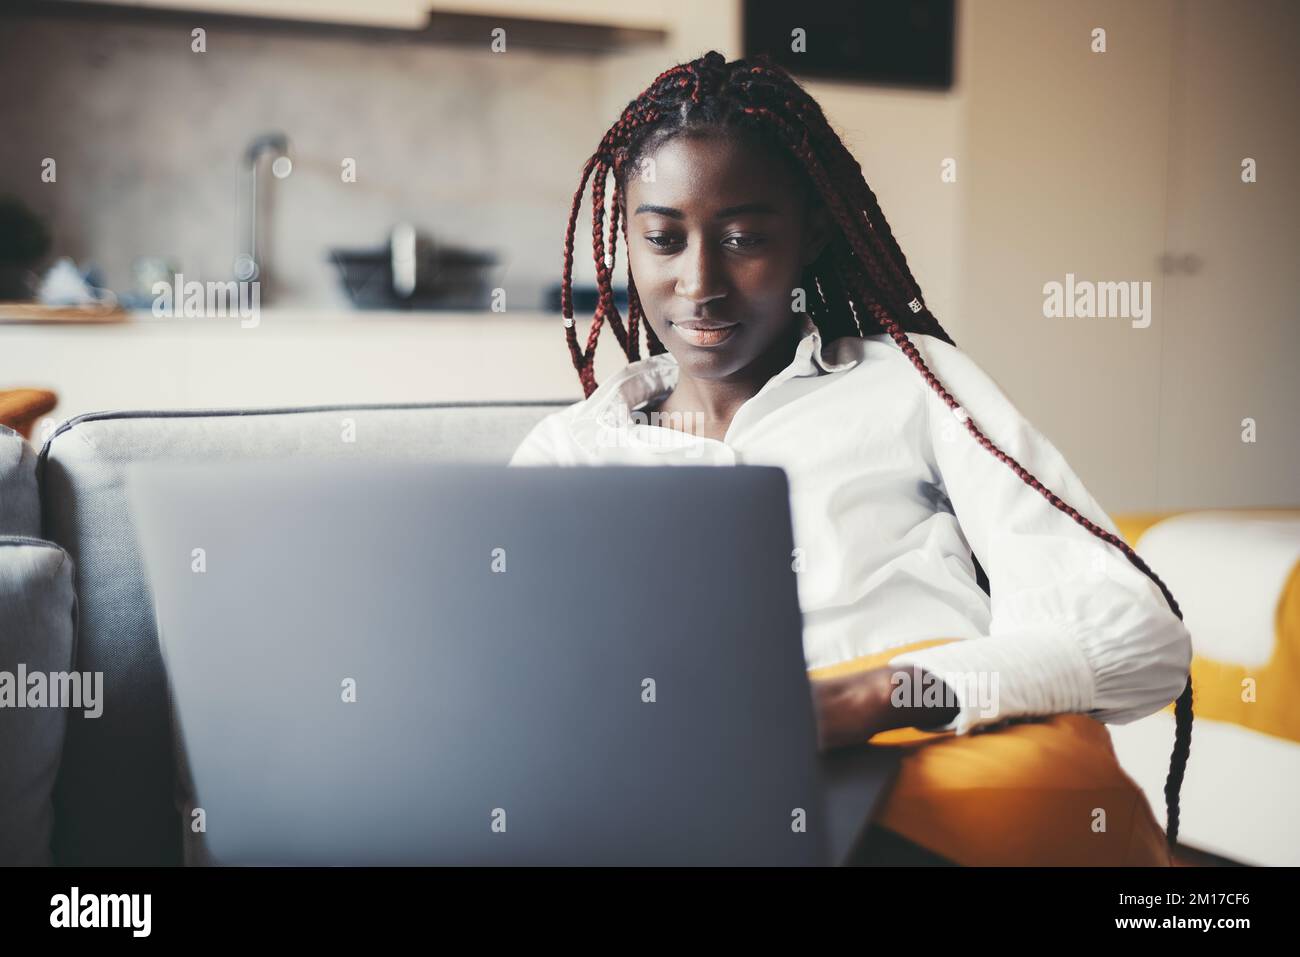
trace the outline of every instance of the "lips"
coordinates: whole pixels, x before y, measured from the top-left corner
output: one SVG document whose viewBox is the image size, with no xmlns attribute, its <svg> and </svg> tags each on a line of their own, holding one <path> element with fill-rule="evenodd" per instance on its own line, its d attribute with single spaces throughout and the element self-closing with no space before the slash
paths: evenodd
<svg viewBox="0 0 1300 957">
<path fill-rule="evenodd" d="M 709 346 L 716 345 L 730 338 L 735 332 L 740 324 L 706 320 L 691 320 L 682 322 L 673 323 L 673 327 L 681 338 L 694 345 L 701 346 Z"/>
</svg>

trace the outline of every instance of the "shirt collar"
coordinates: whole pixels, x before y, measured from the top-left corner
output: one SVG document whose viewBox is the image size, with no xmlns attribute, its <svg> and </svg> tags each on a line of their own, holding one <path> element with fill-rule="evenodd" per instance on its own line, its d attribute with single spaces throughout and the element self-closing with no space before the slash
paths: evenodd
<svg viewBox="0 0 1300 957">
<path fill-rule="evenodd" d="M 634 411 L 652 399 L 671 392 L 677 381 L 679 366 L 671 353 L 666 351 L 631 363 L 604 383 L 592 394 L 590 412 L 592 417 L 605 422 L 626 422 Z M 800 338 L 792 362 L 765 385 L 764 390 L 785 379 L 804 376 L 816 376 L 844 371 L 856 365 L 859 360 L 852 358 L 838 362 L 825 358 L 821 333 L 808 313 L 801 313 Z"/>
</svg>

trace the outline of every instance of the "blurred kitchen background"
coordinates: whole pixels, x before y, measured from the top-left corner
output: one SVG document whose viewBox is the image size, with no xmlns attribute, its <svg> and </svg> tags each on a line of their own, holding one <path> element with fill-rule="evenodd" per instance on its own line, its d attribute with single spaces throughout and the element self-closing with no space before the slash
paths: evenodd
<svg viewBox="0 0 1300 957">
<path fill-rule="evenodd" d="M 133 2 L 9 2 L 0 13 L 0 352 L 0 389 L 48 389 L 58 400 L 31 425 L 37 440 L 62 418 L 102 409 L 581 397 L 557 309 L 564 225 L 583 165 L 626 102 L 668 66 L 715 48 L 734 59 L 806 28 L 809 50 L 791 63 L 861 162 L 936 316 L 1067 457 L 1109 510 L 1299 504 L 1299 300 L 1297 179 L 1300 8 L 1290 0 L 1145 0 L 847 3 L 708 0 L 149 0 Z M 227 281 L 253 269 L 263 283 L 260 319 L 157 317 L 149 310 L 151 283 L 179 271 L 186 280 Z M 1043 286 L 1070 273 L 1082 281 L 1152 283 L 1152 321 L 1043 318 Z M 594 281 L 585 203 L 575 252 L 579 331 L 584 342 Z M 606 329 L 595 367 L 601 380 L 626 361 Z M 1258 182 L 1242 183 L 1244 158 L 1257 161 Z M 506 52 L 492 52 L 494 28 L 505 29 Z M 1244 419 L 1255 422 L 1257 442 L 1242 442 Z M 1096 29 L 1105 29 L 1106 52 L 1094 52 Z M 946 160 L 955 160 L 956 182 L 941 177 Z M 622 288 L 627 266 L 621 249 L 615 275 Z"/>
</svg>

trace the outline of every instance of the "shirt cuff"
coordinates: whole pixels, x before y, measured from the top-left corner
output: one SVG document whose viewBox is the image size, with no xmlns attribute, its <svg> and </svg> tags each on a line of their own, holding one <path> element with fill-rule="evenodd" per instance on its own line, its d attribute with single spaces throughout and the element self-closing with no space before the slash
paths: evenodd
<svg viewBox="0 0 1300 957">
<path fill-rule="evenodd" d="M 974 729 L 1016 717 L 1088 712 L 1094 699 L 1094 675 L 1078 640 L 1062 627 L 1048 623 L 1031 629 L 1027 627 L 973 639 L 965 639 L 901 654 L 889 660 L 886 666 L 919 666 L 942 680 L 953 693 L 958 707 L 957 717 L 943 726 L 925 730 L 953 730 L 960 736 Z"/>
</svg>

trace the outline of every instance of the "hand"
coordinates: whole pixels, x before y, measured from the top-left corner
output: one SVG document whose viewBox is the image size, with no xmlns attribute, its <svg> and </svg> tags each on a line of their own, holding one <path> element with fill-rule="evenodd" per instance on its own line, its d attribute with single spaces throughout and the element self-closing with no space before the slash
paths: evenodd
<svg viewBox="0 0 1300 957">
<path fill-rule="evenodd" d="M 811 684 L 818 727 L 818 750 L 825 751 L 844 746 L 865 744 L 873 735 L 887 727 L 891 709 L 889 698 L 888 669 L 881 668 L 830 678 L 814 680 Z"/>
<path fill-rule="evenodd" d="M 958 715 L 955 707 L 930 707 L 895 703 L 892 698 L 895 674 L 907 674 L 907 667 L 894 668 L 883 667 L 837 677 L 811 681 L 818 726 L 819 750 L 824 751 L 840 747 L 864 744 L 881 731 L 904 727 L 932 728 L 951 722 Z M 935 679 L 925 669 L 916 668 L 910 676 L 918 688 Z M 946 685 L 939 685 L 946 692 Z"/>
</svg>

